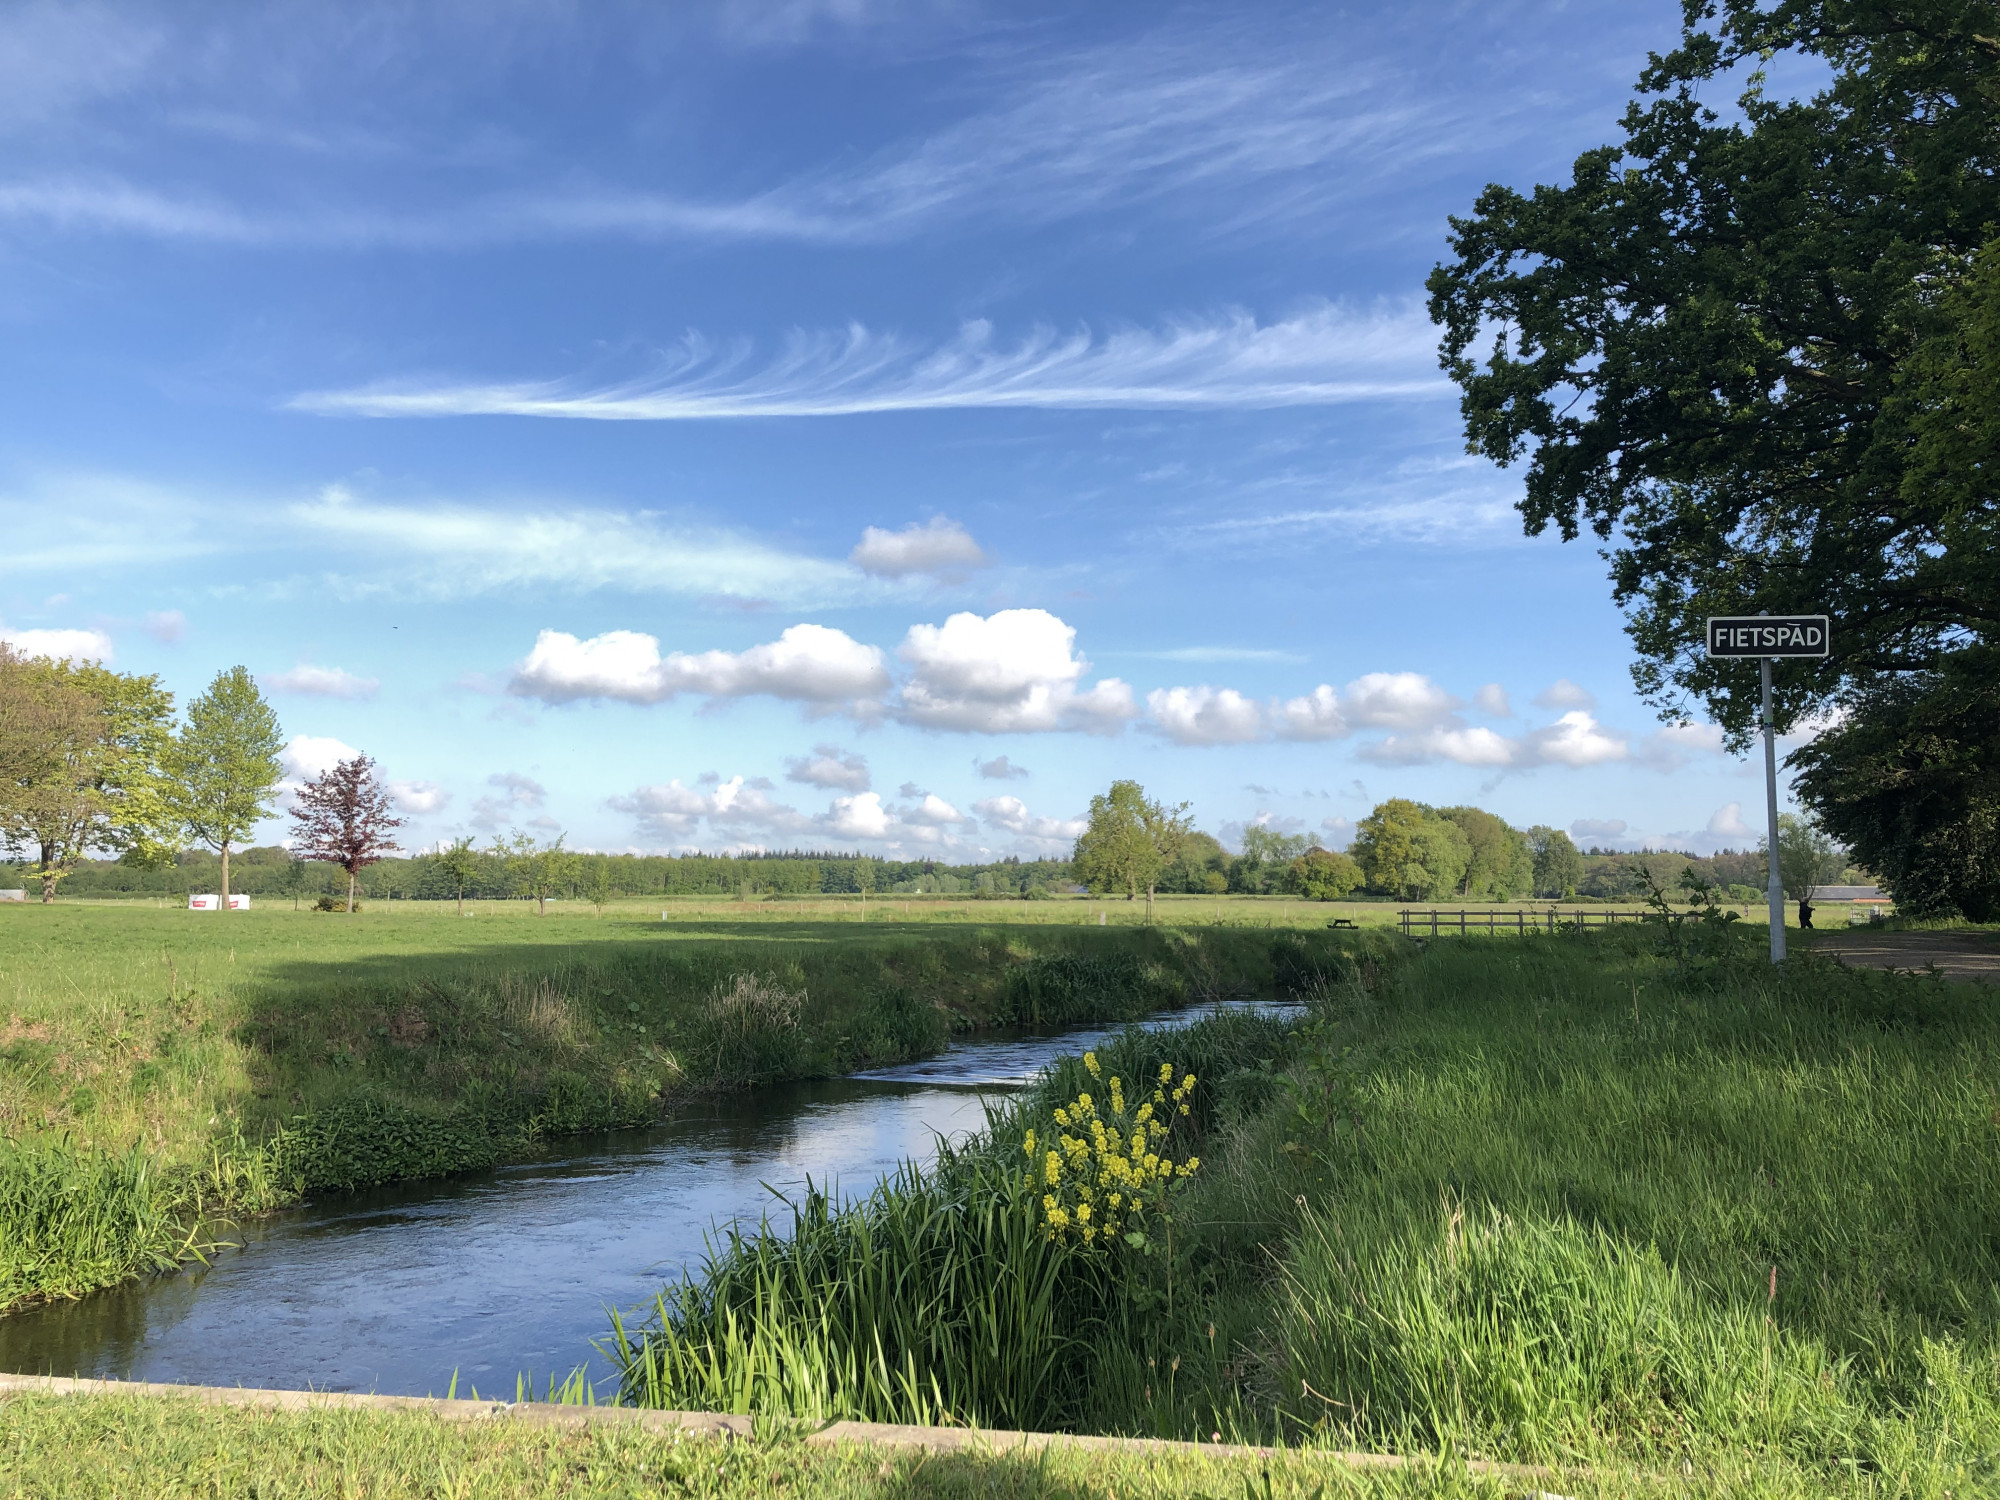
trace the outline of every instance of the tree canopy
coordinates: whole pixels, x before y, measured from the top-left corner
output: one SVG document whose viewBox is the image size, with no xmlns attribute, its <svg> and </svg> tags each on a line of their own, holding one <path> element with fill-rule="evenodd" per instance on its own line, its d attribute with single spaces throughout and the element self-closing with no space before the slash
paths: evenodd
<svg viewBox="0 0 2000 1500">
<path fill-rule="evenodd" d="M 58 884 L 81 858 L 97 850 L 150 859 L 169 843 L 160 764 L 169 736 L 173 702 L 156 677 L 117 673 L 98 664 L 21 657 L 0 643 L 0 837 L 10 849 L 27 851 L 37 867 L 44 901 L 53 900 Z"/>
<path fill-rule="evenodd" d="M 1181 857 L 1192 831 L 1186 803 L 1170 807 L 1147 797 L 1143 787 L 1134 780 L 1115 781 L 1107 792 L 1092 799 L 1085 831 L 1077 840 L 1071 860 L 1076 874 L 1094 893 L 1121 890 L 1134 900 L 1142 888 L 1151 904 L 1160 875 Z"/>
<path fill-rule="evenodd" d="M 1682 43 L 1646 68 L 1619 143 L 1579 156 L 1568 187 L 1486 188 L 1468 217 L 1452 219 L 1453 259 L 1429 281 L 1445 366 L 1460 386 L 1468 446 L 1502 464 L 1524 459 L 1526 529 L 1575 539 L 1586 527 L 1607 543 L 1615 598 L 1627 610 L 1640 690 L 1670 715 L 1699 702 L 1739 740 L 1752 725 L 1755 664 L 1709 661 L 1699 650 L 1707 614 L 1826 612 L 1834 617 L 1834 658 L 1776 666 L 1781 724 L 1823 707 L 1843 685 L 1881 673 L 1928 669 L 1970 641 L 2000 635 L 1992 352 L 2000 325 L 1987 242 L 2000 222 L 2000 13 L 1991 0 L 1685 0 Z M 1831 80 L 1808 98 L 1770 94 L 1761 63 L 1780 52 L 1823 64 Z M 1704 95 L 1747 66 L 1734 118 L 1704 103 Z"/>
<path fill-rule="evenodd" d="M 284 741 L 275 715 L 246 668 L 239 665 L 219 673 L 207 690 L 189 705 L 182 729 L 166 749 L 166 806 L 188 835 L 220 853 L 222 892 L 227 910 L 229 855 L 271 811 L 271 799 L 283 774 L 279 756 Z"/>
<path fill-rule="evenodd" d="M 389 796 L 376 775 L 373 760 L 364 755 L 342 760 L 298 789 L 291 812 L 294 828 L 294 853 L 302 858 L 336 865 L 348 874 L 347 913 L 355 913 L 354 886 L 360 871 L 396 849 L 392 834 L 404 821 L 395 815 Z"/>
</svg>

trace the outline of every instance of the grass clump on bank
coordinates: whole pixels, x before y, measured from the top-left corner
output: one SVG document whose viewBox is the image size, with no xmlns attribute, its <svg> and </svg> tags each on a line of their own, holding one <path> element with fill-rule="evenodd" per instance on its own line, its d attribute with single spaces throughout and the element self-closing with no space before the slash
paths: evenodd
<svg viewBox="0 0 2000 1500">
<path fill-rule="evenodd" d="M 878 1374 L 811 1390 L 825 1414 L 1306 1442 L 1713 1476 L 1755 1470 L 1755 1492 L 1960 1494 L 2000 1484 L 2000 1020 L 1985 989 L 1838 967 L 1804 954 L 1774 972 L 1744 939 L 1647 929 L 1380 948 L 1296 967 L 1313 1019 L 1230 1052 L 1239 1021 L 1129 1038 L 1102 1066 L 1139 1078 L 1169 1060 L 1201 1077 L 1184 1141 L 1205 1163 L 1177 1200 L 1175 1247 L 1081 1249 L 979 1218 L 1035 1215 L 1017 1160 L 1020 1139 L 1089 1081 L 1073 1065 L 995 1120 L 988 1140 L 839 1213 L 816 1206 L 780 1237 L 738 1238 L 625 1349 L 630 1394 L 670 1405 L 696 1394 L 754 1411 L 800 1411 L 798 1388 L 743 1377 L 840 1328 Z M 946 1359 L 923 1340 L 939 1326 L 961 1328 Z"/>
<path fill-rule="evenodd" d="M 1212 993 L 1264 993 L 1272 986 L 1271 932 L 1249 926 L 1190 935 L 1159 928 L 801 922 L 694 930 L 611 919 L 535 919 L 523 913 L 477 922 L 430 914 L 332 919 L 280 909 L 222 916 L 133 908 L 61 907 L 9 913 L 0 933 L 0 980 L 13 994 L 0 1013 L 0 1309 L 34 1297 L 73 1296 L 164 1265 L 201 1244 L 201 1221 L 270 1209 L 304 1194 L 488 1168 L 566 1133 L 646 1125 L 690 1093 L 832 1074 L 933 1053 L 955 1032 L 1002 1024 L 1127 1018 Z"/>
</svg>

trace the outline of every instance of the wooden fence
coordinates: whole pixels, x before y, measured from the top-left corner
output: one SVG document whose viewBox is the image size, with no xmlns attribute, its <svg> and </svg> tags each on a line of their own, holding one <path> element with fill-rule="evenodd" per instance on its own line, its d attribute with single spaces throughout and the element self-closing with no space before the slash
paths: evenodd
<svg viewBox="0 0 2000 1500">
<path fill-rule="evenodd" d="M 1608 925 L 1616 921 L 1639 921 L 1648 914 L 1640 911 L 1596 910 L 1561 911 L 1552 906 L 1541 912 L 1522 907 L 1499 910 L 1461 910 L 1452 911 L 1404 909 L 1398 912 L 1402 934 L 1436 936 L 1474 932 L 1497 933 L 1511 931 L 1524 935 L 1529 931 L 1581 930 L 1593 925 Z"/>
</svg>

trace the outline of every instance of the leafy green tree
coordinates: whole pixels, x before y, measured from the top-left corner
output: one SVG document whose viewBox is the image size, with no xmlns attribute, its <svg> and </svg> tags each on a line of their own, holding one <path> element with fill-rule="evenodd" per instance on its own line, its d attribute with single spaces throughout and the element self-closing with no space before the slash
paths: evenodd
<svg viewBox="0 0 2000 1500">
<path fill-rule="evenodd" d="M 1810 813 L 1804 815 L 1781 813 L 1778 818 L 1778 847 L 1780 880 L 1784 890 L 1793 900 L 1809 902 L 1820 886 L 1836 882 L 1846 865 L 1846 854 Z M 1760 847 L 1768 859 L 1769 840 L 1760 840 Z"/>
<path fill-rule="evenodd" d="M 1992 302 L 1963 289 L 1997 252 L 1982 248 L 2000 221 L 2000 27 L 1990 0 L 1685 0 L 1682 44 L 1646 67 L 1620 143 L 1578 157 L 1569 186 L 1485 189 L 1470 216 L 1452 220 L 1453 259 L 1430 277 L 1431 302 L 1472 449 L 1502 464 L 1527 460 L 1522 511 L 1529 532 L 1594 533 L 1609 544 L 1614 598 L 1627 608 L 1640 689 L 1670 716 L 1696 698 L 1741 741 L 1753 727 L 1757 665 L 1709 659 L 1697 649 L 1708 614 L 1830 612 L 1836 655 L 1776 667 L 1780 722 L 1788 725 L 1858 678 L 1936 668 L 1945 656 L 2000 633 L 2000 526 L 1990 456 L 1996 423 L 1992 365 L 1962 356 L 1993 348 Z M 1808 99 L 1766 94 L 1761 63 L 1783 53 L 1788 68 L 1824 69 L 1829 81 Z M 1702 96 L 1740 66 L 1752 67 L 1736 120 L 1705 106 Z"/>
<path fill-rule="evenodd" d="M 1290 864 L 1319 843 L 1316 835 L 1298 834 L 1287 835 L 1267 826 L 1252 824 L 1245 828 L 1241 840 L 1243 852 L 1228 866 L 1229 888 L 1249 894 L 1263 894 L 1282 884 Z"/>
<path fill-rule="evenodd" d="M 271 800 L 281 780 L 282 733 L 275 715 L 246 667 L 236 666 L 218 674 L 208 689 L 188 706 L 184 725 L 163 752 L 165 810 L 189 837 L 216 850 L 220 857 L 222 910 L 228 911 L 230 852 L 272 811 Z"/>
<path fill-rule="evenodd" d="M 610 860 L 602 854 L 587 859 L 583 879 L 583 893 L 600 918 L 612 895 L 612 884 Z"/>
<path fill-rule="evenodd" d="M 1533 864 L 1525 836 L 1495 815 L 1477 807 L 1463 806 L 1440 808 L 1438 815 L 1457 826 L 1468 840 L 1471 851 L 1459 894 L 1471 900 L 1509 900 L 1529 892 L 1533 878 Z"/>
<path fill-rule="evenodd" d="M 1573 899 L 1585 875 L 1585 865 L 1582 855 L 1566 832 L 1543 825 L 1536 825 L 1528 830 L 1526 838 L 1532 861 L 1532 886 L 1534 895 L 1547 899 Z"/>
<path fill-rule="evenodd" d="M 1406 884 L 1404 898 L 1438 902 L 1454 898 L 1461 891 L 1472 856 L 1471 844 L 1459 825 L 1432 814 L 1418 827 L 1413 836 L 1417 862 L 1405 872 Z"/>
<path fill-rule="evenodd" d="M 1315 847 L 1294 859 L 1288 867 L 1285 876 L 1287 889 L 1312 900 L 1328 901 L 1343 898 L 1359 888 L 1364 880 L 1360 866 L 1346 854 Z"/>
<path fill-rule="evenodd" d="M 1134 900 L 1143 887 L 1150 909 L 1159 876 L 1180 855 L 1191 830 L 1187 803 L 1169 807 L 1146 797 L 1143 787 L 1134 780 L 1115 781 L 1107 792 L 1092 799 L 1085 831 L 1076 842 L 1071 861 L 1077 877 L 1094 892 L 1125 891 L 1128 900 Z"/>
<path fill-rule="evenodd" d="M 517 830 L 505 839 L 495 837 L 493 852 L 502 859 L 515 888 L 537 903 L 538 915 L 546 915 L 546 899 L 573 878 L 579 856 L 564 848 L 566 834 L 549 841 L 539 841 L 531 835 Z"/>
<path fill-rule="evenodd" d="M 38 866 L 44 902 L 54 898 L 58 882 L 92 851 L 117 852 L 131 863 L 159 863 L 170 835 L 161 797 L 160 759 L 170 735 L 173 700 L 156 677 L 117 673 L 97 664 L 22 658 L 0 645 L 0 725 L 0 740 L 14 741 L 15 749 L 0 748 L 0 758 L 15 761 L 0 790 L 0 835 L 11 848 L 27 847 Z"/>
<path fill-rule="evenodd" d="M 465 892 L 476 880 L 479 870 L 479 858 L 472 837 L 463 836 L 440 846 L 433 856 L 433 862 L 438 872 L 454 891 L 457 914 L 463 918 Z"/>
<path fill-rule="evenodd" d="M 1884 677 L 1851 695 L 1849 717 L 1792 754 L 1800 796 L 1812 804 L 1828 831 L 1848 847 L 1854 859 L 1881 879 L 1902 913 L 1922 917 L 1961 917 L 1980 922 L 2000 920 L 2000 650 L 1980 648 L 1955 654 L 1933 671 Z"/>
<path fill-rule="evenodd" d="M 1369 888 L 1400 899 L 1415 899 L 1414 894 L 1427 886 L 1427 874 L 1423 871 L 1416 836 L 1430 814 L 1422 805 L 1408 799 L 1392 798 L 1379 804 L 1359 822 L 1349 852 L 1363 872 Z"/>
</svg>

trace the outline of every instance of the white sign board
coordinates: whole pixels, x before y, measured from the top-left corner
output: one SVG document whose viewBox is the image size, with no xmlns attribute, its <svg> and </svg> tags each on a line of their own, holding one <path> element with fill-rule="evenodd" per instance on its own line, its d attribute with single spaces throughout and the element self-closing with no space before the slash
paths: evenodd
<svg viewBox="0 0 2000 1500">
<path fill-rule="evenodd" d="M 220 895 L 212 894 L 190 894 L 188 898 L 188 909 L 195 911 L 211 911 L 220 909 Z"/>
<path fill-rule="evenodd" d="M 0 891 L 0 902 L 26 902 L 26 891 L 22 889 L 9 889 Z"/>
<path fill-rule="evenodd" d="M 249 895 L 232 893 L 228 899 L 228 906 L 230 910 L 249 910 L 251 905 L 251 899 Z"/>
</svg>

